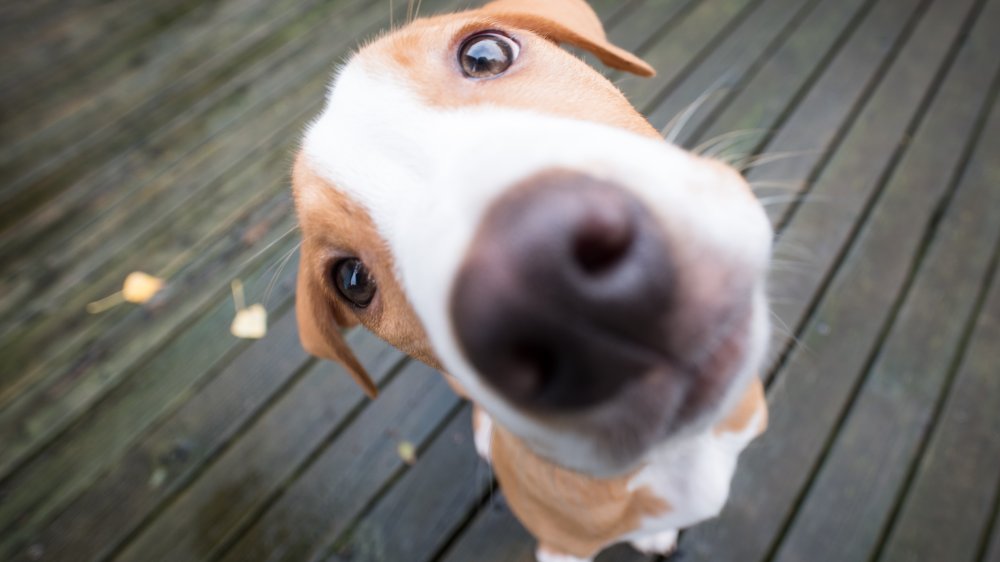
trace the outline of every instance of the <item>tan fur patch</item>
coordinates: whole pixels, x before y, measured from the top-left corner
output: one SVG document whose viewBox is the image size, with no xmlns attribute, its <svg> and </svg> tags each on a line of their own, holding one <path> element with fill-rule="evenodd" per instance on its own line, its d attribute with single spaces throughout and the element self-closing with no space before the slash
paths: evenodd
<svg viewBox="0 0 1000 562">
<path fill-rule="evenodd" d="M 530 29 L 522 29 L 494 14 L 473 12 L 469 14 L 445 15 L 418 21 L 364 48 L 359 55 L 363 63 L 386 75 L 400 75 L 429 106 L 453 109 L 470 106 L 487 105 L 525 110 L 604 124 L 658 139 L 662 138 L 659 134 L 614 85 L 585 63 Z M 521 44 L 520 54 L 507 73 L 494 79 L 472 80 L 465 77 L 458 65 L 457 51 L 462 41 L 474 32 L 499 29 Z"/>
<path fill-rule="evenodd" d="M 751 382 L 740 401 L 732 411 L 719 423 L 713 429 L 716 434 L 729 433 L 739 433 L 744 431 L 753 420 L 758 412 L 763 413 L 755 435 L 759 435 L 765 431 L 767 424 L 767 410 L 766 399 L 762 382 L 756 376 Z"/>
<path fill-rule="evenodd" d="M 670 504 L 645 487 L 634 490 L 628 490 L 628 481 L 635 473 L 612 479 L 597 479 L 563 469 L 537 456 L 518 439 L 499 426 L 494 426 L 491 450 L 494 470 L 513 512 L 525 526 L 548 550 L 584 558 L 593 556 L 604 547 L 618 540 L 624 535 L 639 528 L 643 519 L 660 515 L 670 509 Z"/>
<path fill-rule="evenodd" d="M 394 260 L 384 240 L 378 232 L 367 211 L 359 204 L 312 171 L 304 155 L 299 155 L 293 169 L 293 187 L 299 219 L 304 237 L 301 249 L 301 265 L 298 298 L 303 299 L 303 292 L 316 294 L 312 306 L 298 309 L 299 314 L 318 314 L 328 312 L 341 328 L 361 323 L 375 334 L 406 353 L 438 369 L 440 364 L 433 352 L 423 327 L 396 278 Z M 344 303 L 327 280 L 326 272 L 333 262 L 344 257 L 359 257 L 368 267 L 377 283 L 377 294 L 371 305 L 364 309 L 355 309 Z"/>
</svg>

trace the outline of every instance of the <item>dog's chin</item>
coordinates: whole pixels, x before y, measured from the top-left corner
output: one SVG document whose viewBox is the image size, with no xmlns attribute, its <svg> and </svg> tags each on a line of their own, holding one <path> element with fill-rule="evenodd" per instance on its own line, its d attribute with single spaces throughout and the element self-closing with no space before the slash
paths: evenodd
<svg viewBox="0 0 1000 562">
<path fill-rule="evenodd" d="M 564 439 L 575 443 L 570 448 L 551 443 L 535 443 L 537 453 L 562 467 L 598 478 L 622 476 L 640 468 L 652 453 L 704 433 L 721 420 L 734 405 L 760 367 L 769 331 L 767 315 L 762 302 L 720 328 L 714 341 L 710 342 L 696 362 L 681 366 L 665 363 L 636 378 L 611 400 L 582 413 L 543 420 L 543 424 L 557 432 L 564 431 Z"/>
</svg>

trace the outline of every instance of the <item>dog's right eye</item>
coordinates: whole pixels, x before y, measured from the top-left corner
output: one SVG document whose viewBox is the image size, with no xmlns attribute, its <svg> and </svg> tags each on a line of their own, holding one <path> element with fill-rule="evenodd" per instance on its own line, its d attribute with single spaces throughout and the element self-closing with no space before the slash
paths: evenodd
<svg viewBox="0 0 1000 562">
<path fill-rule="evenodd" d="M 466 77 L 481 79 L 495 77 L 505 72 L 513 63 L 519 53 L 519 47 L 512 39 L 495 32 L 488 32 L 472 36 L 463 43 L 459 51 L 459 62 Z"/>
<path fill-rule="evenodd" d="M 356 258 L 347 258 L 334 263 L 331 273 L 332 280 L 341 296 L 357 307 L 364 308 L 370 304 L 376 292 L 376 284 L 363 262 Z"/>
</svg>

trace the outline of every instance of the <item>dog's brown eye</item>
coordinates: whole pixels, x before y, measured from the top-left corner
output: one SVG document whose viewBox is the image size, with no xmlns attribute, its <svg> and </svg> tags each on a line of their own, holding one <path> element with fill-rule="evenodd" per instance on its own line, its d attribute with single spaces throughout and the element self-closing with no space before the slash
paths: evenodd
<svg viewBox="0 0 1000 562">
<path fill-rule="evenodd" d="M 333 280 L 339 293 L 346 299 L 357 307 L 364 308 L 370 304 L 376 292 L 376 285 L 366 266 L 358 258 L 347 258 L 334 264 L 332 274 Z"/>
<path fill-rule="evenodd" d="M 498 76 L 507 70 L 513 63 L 517 56 L 519 49 L 518 45 L 505 36 L 495 33 L 483 33 L 467 39 L 462 45 L 459 52 L 459 60 L 464 74 L 471 78 L 488 78 Z"/>
</svg>

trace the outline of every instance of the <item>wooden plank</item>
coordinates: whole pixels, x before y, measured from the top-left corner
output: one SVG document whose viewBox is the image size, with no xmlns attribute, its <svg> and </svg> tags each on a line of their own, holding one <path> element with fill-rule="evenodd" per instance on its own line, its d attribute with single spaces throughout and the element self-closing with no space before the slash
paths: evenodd
<svg viewBox="0 0 1000 562">
<path fill-rule="evenodd" d="M 998 511 L 1000 511 L 1000 507 L 994 505 L 993 517 L 994 525 L 990 536 L 988 542 L 984 543 L 984 551 L 980 561 L 984 562 L 1000 562 L 1000 517 L 998 517 Z"/>
<path fill-rule="evenodd" d="M 921 104 L 952 44 L 950 40 L 960 28 L 970 2 L 933 3 L 926 12 L 917 10 L 920 20 L 886 70 L 873 64 L 865 74 L 878 70 L 877 83 L 870 98 L 854 113 L 842 104 L 844 97 L 853 98 L 861 89 L 857 83 L 820 79 L 814 87 L 815 94 L 807 97 L 765 151 L 782 153 L 831 144 L 838 147 L 828 160 L 816 153 L 762 165 L 748 175 L 752 184 L 769 181 L 807 183 L 818 173 L 807 194 L 817 203 L 796 206 L 780 201 L 768 203 L 766 209 L 774 224 L 786 225 L 775 247 L 778 256 L 801 255 L 804 247 L 809 254 L 800 269 L 773 271 L 770 281 L 772 311 L 782 329 L 774 331 L 767 361 L 769 372 L 789 344 L 787 330 L 798 330 L 828 274 L 829 265 L 838 259 L 845 241 L 860 221 L 885 174 L 892 170 L 894 156 L 904 146 L 900 143 L 910 131 Z M 833 118 L 848 119 L 849 127 L 840 140 L 834 133 L 840 126 Z M 886 16 L 877 5 L 871 16 Z M 884 54 L 889 48 L 883 45 L 879 48 Z M 885 42 L 877 35 L 874 39 L 881 44 Z M 818 163 L 819 172 L 811 171 Z"/>
<path fill-rule="evenodd" d="M 793 107 L 774 107 L 770 109 L 768 129 L 779 128 L 763 149 L 764 154 L 787 154 L 796 156 L 753 167 L 746 176 L 752 184 L 775 183 L 801 184 L 813 179 L 815 170 L 824 163 L 824 157 L 841 142 L 841 130 L 854 122 L 856 110 L 885 76 L 899 49 L 928 5 L 926 0 L 880 0 L 864 17 L 833 58 L 822 69 L 822 74 L 814 81 L 807 81 L 809 91 L 800 99 L 794 98 Z M 790 205 L 772 204 L 766 208 L 773 224 L 783 228 Z M 760 95 L 767 94 L 767 89 L 760 89 Z M 795 194 L 795 189 L 783 192 Z"/>
<path fill-rule="evenodd" d="M 298 382 L 301 369 L 310 363 L 300 348 L 293 314 L 285 314 L 271 329 L 268 336 L 247 349 L 178 409 L 158 422 L 153 430 L 133 441 L 121 458 L 105 454 L 103 449 L 76 452 L 87 463 L 100 462 L 108 466 L 94 483 L 70 476 L 79 492 L 65 508 L 52 499 L 31 513 L 33 524 L 22 523 L 16 537 L 9 537 L 0 553 L 20 551 L 17 559 L 30 558 L 29 552 L 43 551 L 56 560 L 69 555 L 90 559 L 113 549 L 182 490 L 234 439 L 240 438 L 275 394 L 287 392 L 286 386 Z M 355 331 L 347 338 L 359 359 L 368 367 L 377 383 L 382 382 L 401 360 L 401 354 L 365 331 Z M 350 381 L 343 373 L 327 366 L 319 370 Z M 345 396 L 355 396 L 352 386 L 344 384 Z M 74 490 L 67 490 L 63 496 L 72 497 Z M 48 521 L 49 512 L 59 514 Z"/>
<path fill-rule="evenodd" d="M 265 455 L 254 452 L 279 439 L 299 441 L 296 431 L 277 419 L 275 430 L 244 438 L 237 447 L 248 452 L 216 464 L 211 474 L 203 477 L 121 553 L 117 560 L 189 559 L 225 553 L 224 560 L 304 559 L 314 552 L 318 538 L 339 533 L 362 512 L 387 481 L 400 473 L 406 465 L 397 453 L 398 441 L 407 440 L 420 449 L 457 411 L 460 401 L 440 375 L 419 363 L 410 362 L 377 400 L 364 409 L 332 443 L 310 455 L 305 465 L 293 475 L 288 470 L 301 456 Z M 234 505 L 227 497 L 225 490 L 242 490 L 240 505 Z M 274 472 L 294 477 L 294 481 L 279 482 L 270 476 Z M 306 410 L 300 400 L 289 402 L 297 410 Z M 203 514 L 194 521 L 190 513 Z"/>
<path fill-rule="evenodd" d="M 680 17 L 694 7 L 698 0 L 642 0 L 638 6 L 612 25 L 607 30 L 609 39 L 615 44 L 629 51 L 639 53 L 646 51 L 645 45 L 658 36 L 665 34 L 678 23 Z M 596 68 L 602 68 L 601 63 L 590 57 L 591 64 Z M 621 75 L 617 72 L 616 77 Z"/>
<path fill-rule="evenodd" d="M 996 474 L 1000 460 L 1000 393 L 1000 377 L 996 377 L 996 367 L 1000 362 L 1000 349 L 996 344 L 1000 339 L 1000 278 L 994 270 L 991 293 L 979 315 L 979 319 L 925 453 L 879 558 L 885 561 L 933 560 L 970 561 L 978 560 L 979 551 L 990 531 L 991 517 L 1000 493 L 1000 477 Z M 995 186 L 1000 170 L 994 158 L 969 171 L 981 174 L 980 181 L 990 178 Z"/>
<path fill-rule="evenodd" d="M 216 6 L 212 3 L 191 1 L 153 1 L 129 0 L 83 7 L 74 11 L 61 5 L 50 10 L 58 13 L 48 25 L 16 29 L 6 33 L 0 51 L 0 56 L 17 63 L 4 66 L 0 74 L 0 127 L 20 111 L 41 106 L 50 92 L 76 87 L 88 74 L 113 62 L 121 64 L 137 55 L 142 45 L 175 23 L 185 24 L 207 16 Z M 20 40 L 11 42 L 17 36 Z M 120 66 L 113 71 L 120 72 Z"/>
<path fill-rule="evenodd" d="M 48 448 L 45 455 L 36 456 L 0 482 L 0 494 L 5 498 L 0 507 L 0 530 L 8 531 L 42 503 L 58 503 L 66 500 L 71 492 L 78 489 L 79 484 L 95 477 L 111 458 L 117 457 L 132 438 L 189 396 L 204 377 L 210 376 L 246 343 L 235 339 L 227 332 L 233 316 L 232 302 L 224 298 L 203 314 L 179 336 L 141 364 L 141 369 L 115 387 L 101 402 L 101 407 L 92 410 Z M 60 416 L 61 409 L 51 407 L 24 417 L 23 424 L 3 427 L 8 431 L 17 431 L 6 440 L 7 448 L 28 452 L 39 442 L 34 436 L 47 435 L 53 426 L 64 428 L 67 421 Z M 293 268 L 284 272 L 275 289 L 279 302 L 287 302 L 293 289 L 295 273 Z M 263 287 L 269 279 L 262 267 L 258 275 L 245 279 L 248 287 Z M 287 304 L 271 311 L 277 315 Z M 100 380 L 100 371 L 92 374 Z M 89 451 L 92 456 L 80 455 Z"/>
<path fill-rule="evenodd" d="M 287 175 L 287 162 L 283 157 L 298 140 L 302 124 L 321 107 L 331 59 L 346 53 L 356 40 L 334 24 L 319 30 L 316 37 L 302 38 L 310 49 L 274 68 L 267 80 L 250 80 L 202 116 L 151 141 L 147 150 L 123 155 L 81 182 L 57 204 L 44 210 L 41 221 L 25 224 L 0 252 L 11 268 L 22 267 L 4 281 L 6 295 L 0 298 L 0 333 L 42 313 L 54 324 L 59 314 L 51 309 L 53 302 L 66 303 L 66 293 L 82 284 L 98 286 L 97 271 L 112 279 L 107 260 L 133 254 L 126 245 L 145 247 L 154 228 L 174 228 L 185 233 L 183 237 L 168 231 L 167 238 L 177 245 L 192 237 L 190 228 L 199 224 L 188 217 L 186 205 L 225 179 L 230 198 L 245 204 L 248 183 L 278 182 Z M 374 5 L 350 25 L 372 31 L 383 24 L 384 10 Z M 258 179 L 254 181 L 229 177 L 234 173 Z M 30 259 L 37 251 L 45 254 L 45 261 Z M 143 210 L 157 208 L 157 215 L 149 218 Z M 201 202 L 200 206 L 220 206 L 218 202 Z M 248 168 L 264 168 L 251 175 Z"/>
<path fill-rule="evenodd" d="M 261 207 L 250 211 L 229 227 L 223 240 L 211 242 L 194 254 L 195 261 L 191 268 L 181 272 L 175 280 L 173 289 L 154 323 L 146 314 L 132 313 L 130 322 L 123 323 L 123 314 L 107 313 L 98 323 L 79 314 L 64 327 L 68 337 L 60 341 L 61 350 L 54 363 L 42 363 L 32 372 L 46 384 L 35 386 L 31 392 L 17 394 L 14 402 L 0 412 L 0 435 L 7 434 L 9 445 L 0 457 L 0 466 L 7 470 L 20 459 L 34 451 L 68 424 L 107 389 L 131 374 L 133 366 L 177 328 L 188 322 L 190 317 L 218 295 L 221 284 L 206 283 L 204 279 L 228 279 L 239 274 L 253 247 L 272 238 L 271 232 L 285 232 L 295 223 L 288 194 L 281 187 L 281 192 Z M 118 349 L 118 353 L 86 358 L 82 366 L 77 355 L 81 348 L 102 350 Z M 171 260 L 177 255 L 165 251 L 161 263 Z M 78 323 L 89 323 L 90 330 L 78 330 Z M 16 390 L 9 385 L 3 389 L 12 393 Z M 58 392 L 52 393 L 53 385 L 57 385 Z M 33 431 L 24 431 L 24 427 L 33 427 Z M 184 299 L 177 299 L 182 289 Z M 136 322 L 143 328 L 136 329 Z"/>
<path fill-rule="evenodd" d="M 405 472 L 377 502 L 370 511 L 337 536 L 327 536 L 314 542 L 313 552 L 325 552 L 322 557 L 331 561 L 360 560 L 404 560 L 412 562 L 429 561 L 466 519 L 468 512 L 474 511 L 483 496 L 492 487 L 492 475 L 488 467 L 478 456 L 474 447 L 471 423 L 471 408 L 467 405 L 442 431 L 425 451 L 419 451 L 415 465 Z M 281 549 L 280 544 L 271 549 Z"/>
<path fill-rule="evenodd" d="M 150 307 L 123 306 L 97 317 L 87 318 L 83 310 L 57 335 L 64 347 L 36 355 L 34 365 L 11 363 L 13 371 L 0 370 L 0 375 L 20 373 L 20 369 L 33 369 L 26 378 L 2 389 L 10 393 L 0 415 L 0 435 L 6 446 L 0 453 L 0 473 L 6 472 L 68 426 L 72 421 L 109 390 L 135 374 L 141 364 L 170 342 L 179 330 L 187 327 L 207 308 L 215 306 L 225 324 L 215 333 L 227 339 L 228 321 L 221 314 L 232 315 L 228 280 L 238 277 L 263 280 L 252 287 L 261 296 L 267 283 L 265 270 L 292 249 L 293 241 L 282 237 L 292 229 L 294 221 L 289 195 L 282 193 L 237 221 L 224 240 L 199 248 L 193 264 L 173 276 L 168 287 Z M 275 239 L 283 241 L 264 254 L 265 263 L 254 256 Z M 290 290 L 272 295 L 278 304 L 290 297 Z M 226 345 L 226 339 L 215 338 L 201 344 Z M 8 356 L 3 356 L 3 363 L 13 360 Z M 25 349 L 15 344 L 14 349 Z"/>
<path fill-rule="evenodd" d="M 727 152 L 736 153 L 744 152 L 751 153 L 756 146 L 782 123 L 784 115 L 794 108 L 797 101 L 826 69 L 830 61 L 843 49 L 849 50 L 863 45 L 878 30 L 891 36 L 896 26 L 883 27 L 872 23 L 878 16 L 874 16 L 863 29 L 858 28 L 879 0 L 849 0 L 840 2 L 821 2 L 762 65 L 745 84 L 739 86 L 733 94 L 727 96 L 720 93 L 718 101 L 701 111 L 705 117 L 692 123 L 678 138 L 681 144 L 688 146 L 738 131 L 760 131 L 759 135 L 732 138 Z M 883 9 L 907 9 L 906 5 L 883 2 Z"/>
<path fill-rule="evenodd" d="M 102 123 L 95 111 L 117 106 L 111 101 L 136 103 L 163 88 L 174 92 L 177 88 L 169 88 L 170 79 L 184 76 L 186 71 L 225 61 L 262 38 L 261 16 L 274 18 L 269 29 L 273 30 L 289 23 L 280 15 L 292 5 L 287 2 L 266 3 L 259 0 L 245 2 L 228 2 L 199 20 L 183 21 L 145 46 L 139 59 L 126 62 L 119 72 L 103 76 L 99 67 L 85 80 L 64 91 L 49 92 L 46 98 L 37 102 L 28 97 L 23 100 L 7 100 L 22 109 L 5 122 L 0 138 L 4 143 L 0 152 L 0 169 L 7 178 L 14 179 L 33 169 L 38 162 L 51 159 L 52 154 L 40 155 L 32 154 L 33 149 L 50 149 L 64 145 L 69 138 L 77 142 L 88 135 L 65 137 L 66 125 L 86 117 L 92 130 L 107 124 L 107 115 Z M 0 193 L 8 194 L 17 184 L 0 187 Z"/>
<path fill-rule="evenodd" d="M 419 445 L 457 402 L 457 398 L 439 375 L 423 365 L 410 363 L 390 381 L 377 401 L 369 402 L 349 378 L 338 367 L 333 377 L 330 363 L 319 365 L 257 421 L 247 433 L 119 552 L 115 554 L 113 560 L 187 560 L 215 558 L 262 510 L 267 508 L 301 470 L 315 465 L 314 450 L 331 438 L 339 461 L 358 463 L 352 472 L 359 480 L 376 479 L 396 470 L 402 463 L 390 434 L 404 435 Z M 340 495 L 364 494 L 360 481 L 357 488 L 340 482 L 332 485 Z M 339 510 L 316 514 L 316 524 L 329 523 L 331 518 L 341 516 Z M 346 473 L 338 471 L 324 473 L 329 488 L 331 476 Z M 260 550 L 252 559 L 264 559 Z"/>
<path fill-rule="evenodd" d="M 974 180 L 965 180 L 950 205 L 922 260 L 903 304 L 870 369 L 860 374 L 864 382 L 807 492 L 777 552 L 776 561 L 868 559 L 873 555 L 913 462 L 918 458 L 920 443 L 931 424 L 937 403 L 980 303 L 984 277 L 990 273 L 994 244 L 1000 237 L 1000 191 L 995 190 L 1000 174 L 983 176 L 972 171 Z M 950 106 L 931 113 L 917 134 L 902 165 L 914 171 L 898 173 L 907 177 L 907 190 L 889 191 L 869 224 L 873 230 L 882 222 L 900 223 L 925 216 L 928 210 L 915 208 L 923 182 L 940 182 L 918 162 L 952 170 L 955 156 L 941 157 L 941 143 L 961 148 L 964 135 L 986 116 L 977 111 L 990 88 L 988 80 L 1000 70 L 995 53 L 1000 51 L 1000 36 L 988 26 L 980 26 L 969 36 L 939 98 Z M 990 158 L 1000 146 L 1000 136 L 985 141 L 979 148 L 979 158 Z M 984 23 L 1000 19 L 1000 1 L 980 16 Z M 910 245 L 885 243 L 881 253 L 904 251 Z M 1000 111 L 991 126 L 1000 135 Z M 948 557 L 959 561 L 958 551 Z"/>
<path fill-rule="evenodd" d="M 54 120 L 50 127 L 34 116 L 23 126 L 12 124 L 6 127 L 21 142 L 0 153 L 0 174 L 8 179 L 0 191 L 0 225 L 11 225 L 62 190 L 106 157 L 141 143 L 143 133 L 174 120 L 181 109 L 202 103 L 221 85 L 231 82 L 234 76 L 255 68 L 270 55 L 281 50 L 321 22 L 334 4 L 325 4 L 296 18 L 310 3 L 282 1 L 263 3 L 266 8 L 261 14 L 248 9 L 238 17 L 229 19 L 219 14 L 220 21 L 208 20 L 194 29 L 201 33 L 182 41 L 172 41 L 173 45 L 183 45 L 183 51 L 165 60 L 153 59 L 138 67 L 137 71 L 112 82 L 81 105 L 45 113 Z M 238 2 L 242 6 L 253 6 L 256 2 Z"/>
<path fill-rule="evenodd" d="M 203 177 L 209 178 L 236 165 L 262 138 L 271 137 L 303 117 L 290 112 L 289 101 L 315 93 L 297 109 L 302 112 L 321 102 L 318 80 L 328 80 L 330 61 L 346 53 L 360 30 L 373 31 L 386 23 L 386 12 L 381 6 L 367 4 L 367 8 L 347 19 L 331 18 L 309 32 L 296 36 L 281 48 L 227 81 L 184 104 L 179 102 L 160 126 L 147 122 L 131 131 L 132 135 L 142 135 L 142 142 L 106 151 L 106 157 L 86 161 L 87 168 L 64 174 L 58 196 L 45 202 L 36 212 L 21 218 L 18 227 L 0 241 L 0 257 L 5 263 L 4 269 L 20 271 L 9 289 L 25 295 L 35 295 L 20 277 L 25 267 L 39 277 L 62 275 L 64 256 L 49 268 L 24 258 L 29 248 L 46 253 L 62 248 L 67 250 L 83 242 L 93 243 L 94 234 L 85 235 L 112 217 L 128 215 L 138 209 L 188 196 L 202 183 L 190 187 L 179 170 L 206 170 Z M 247 137 L 219 137 L 234 126 L 249 127 L 257 124 Z M 173 174 L 177 183 L 169 185 L 179 192 L 168 197 L 163 186 Z M 281 112 L 281 120 L 268 123 L 269 129 L 262 130 L 261 120 Z M 69 252 L 79 257 L 87 252 Z"/>
<path fill-rule="evenodd" d="M 441 558 L 440 562 L 465 562 L 474 560 L 478 562 L 534 562 L 535 541 L 520 524 L 511 512 L 502 493 L 497 493 L 481 508 L 467 530 Z"/>
<path fill-rule="evenodd" d="M 643 78 L 630 75 L 622 76 L 615 81 L 639 110 L 645 112 L 655 100 L 657 94 L 671 83 L 683 76 L 687 69 L 696 62 L 701 53 L 710 49 L 721 36 L 747 13 L 758 0 L 716 0 L 708 2 L 701 2 L 675 20 L 671 20 L 665 32 L 655 36 L 655 40 L 647 43 L 640 54 L 658 72 L 654 78 Z"/>
<path fill-rule="evenodd" d="M 773 389 L 770 431 L 742 457 L 730 500 L 722 519 L 692 530 L 684 539 L 698 559 L 725 560 L 756 560 L 765 557 L 822 451 L 830 428 L 834 426 L 885 323 L 885 303 L 891 303 L 906 280 L 924 228 L 933 222 L 933 213 L 959 157 L 952 151 L 942 152 L 937 130 L 922 129 L 921 150 L 910 151 L 876 209 L 896 207 L 895 211 L 875 212 L 873 222 L 863 229 L 841 271 L 836 275 L 803 335 L 803 346 L 793 353 Z M 890 131 L 871 132 L 870 126 L 889 127 L 890 104 L 900 104 L 906 99 L 901 91 L 911 87 L 923 92 L 945 54 L 922 52 L 934 38 L 942 52 L 962 33 L 962 21 L 969 21 L 968 5 L 936 4 L 922 22 L 834 159 L 852 164 L 848 167 L 831 166 L 821 184 L 835 180 L 839 199 L 850 198 L 851 191 L 876 182 L 891 151 L 893 135 L 900 137 L 910 116 L 900 115 Z M 954 95 L 942 102 L 940 98 L 930 111 L 960 116 L 968 112 L 969 98 Z M 808 228 L 824 228 L 829 239 L 843 243 L 847 225 L 809 219 Z M 857 149 L 874 162 L 870 174 L 859 174 L 861 157 L 849 157 Z M 967 132 L 948 130 L 944 136 L 961 145 Z M 968 78 L 968 66 L 948 80 Z M 917 100 L 908 100 L 907 111 L 916 111 Z M 983 96 L 983 92 L 964 92 L 966 96 Z M 869 141 L 885 142 L 882 147 L 872 146 Z M 859 214 L 855 211 L 845 215 L 851 220 Z M 915 74 L 918 60 L 923 71 Z"/>
<path fill-rule="evenodd" d="M 765 0 L 759 4 L 736 26 L 728 30 L 717 46 L 699 62 L 696 68 L 692 69 L 682 82 L 658 93 L 659 100 L 647 115 L 653 126 L 661 130 L 676 116 L 682 113 L 701 96 L 720 85 L 719 80 L 724 78 L 731 84 L 737 85 L 745 79 L 761 61 L 767 57 L 816 5 L 817 1 L 787 0 Z M 680 131 L 697 125 L 697 116 L 708 112 L 721 97 L 715 96 L 701 105 L 700 109 Z"/>
</svg>

